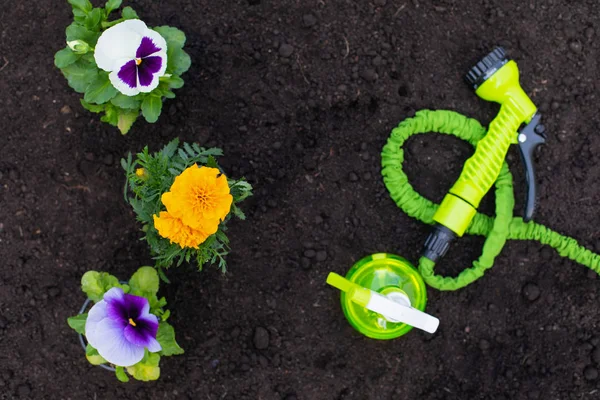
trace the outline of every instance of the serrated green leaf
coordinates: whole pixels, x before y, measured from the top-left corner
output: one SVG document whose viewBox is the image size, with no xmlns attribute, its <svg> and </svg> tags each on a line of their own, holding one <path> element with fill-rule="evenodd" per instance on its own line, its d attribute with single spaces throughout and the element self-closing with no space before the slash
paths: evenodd
<svg viewBox="0 0 600 400">
<path fill-rule="evenodd" d="M 130 293 L 138 296 L 149 297 L 156 294 L 159 289 L 159 279 L 157 271 L 153 267 L 145 266 L 140 268 L 134 273 L 129 281 L 129 285 L 131 290 Z"/>
<path fill-rule="evenodd" d="M 102 19 L 103 15 L 102 10 L 99 8 L 95 8 L 90 12 L 88 13 L 85 19 L 85 27 L 90 30 L 93 31 L 99 30 L 99 25 Z"/>
<path fill-rule="evenodd" d="M 88 29 L 84 26 L 76 22 L 74 22 L 66 28 L 66 38 L 68 42 L 77 40 L 81 40 L 87 43 L 92 47 L 96 46 L 98 39 L 100 36 L 100 32 L 95 32 Z"/>
<path fill-rule="evenodd" d="M 105 272 L 87 271 L 82 277 L 81 282 L 82 290 L 92 301 L 97 302 L 103 299 L 104 294 L 113 287 L 118 287 L 127 292 L 130 288 L 126 285 L 121 285 L 117 278 Z"/>
<path fill-rule="evenodd" d="M 160 344 L 162 348 L 160 352 L 163 356 L 167 356 L 184 354 L 184 350 L 177 344 L 175 337 L 175 330 L 171 325 L 166 322 L 160 322 L 156 339 Z"/>
<path fill-rule="evenodd" d="M 139 113 L 137 110 L 133 111 L 120 110 L 118 117 L 118 121 L 117 126 L 120 131 L 123 135 L 128 133 L 135 121 L 137 120 Z"/>
<path fill-rule="evenodd" d="M 206 162 L 206 166 L 212 168 L 218 168 L 218 164 L 215 158 L 212 155 L 208 157 Z"/>
<path fill-rule="evenodd" d="M 160 98 L 155 96 L 147 96 L 142 103 L 141 107 L 142 113 L 147 122 L 151 123 L 155 123 L 158 119 L 161 113 L 162 106 L 162 102 Z"/>
<path fill-rule="evenodd" d="M 68 325 L 78 333 L 81 334 L 85 334 L 85 326 L 87 319 L 88 314 L 84 313 L 67 319 Z"/>
<path fill-rule="evenodd" d="M 84 100 L 89 103 L 93 103 L 102 104 L 107 102 L 111 99 L 117 95 L 118 91 L 112 84 L 109 79 L 107 73 L 101 72 L 91 84 L 88 87 L 85 91 Z"/>
<path fill-rule="evenodd" d="M 120 7 L 122 3 L 122 0 L 108 0 L 105 4 L 105 8 L 107 12 L 107 14 Z"/>
<path fill-rule="evenodd" d="M 189 143 L 185 142 L 183 144 L 184 151 L 185 150 L 190 157 L 194 157 L 196 155 L 194 151 L 190 145 Z"/>
<path fill-rule="evenodd" d="M 93 7 L 92 3 L 88 0 L 68 0 L 68 2 L 74 9 L 78 9 L 84 12 L 88 12 L 92 11 Z"/>
<path fill-rule="evenodd" d="M 161 151 L 162 155 L 166 157 L 167 158 L 171 158 L 175 153 L 176 152 L 179 145 L 179 139 L 175 138 L 165 146 L 163 148 Z"/>
<path fill-rule="evenodd" d="M 129 378 L 126 373 L 124 367 L 119 366 L 115 368 L 115 373 L 118 380 L 125 383 L 129 382 Z"/>
<path fill-rule="evenodd" d="M 104 104 L 100 105 L 93 104 L 87 103 L 84 99 L 80 99 L 80 102 L 85 109 L 92 112 L 97 113 L 104 111 L 106 106 Z"/>
<path fill-rule="evenodd" d="M 187 161 L 189 157 L 188 156 L 183 149 L 178 149 L 178 155 L 185 161 Z"/>
<path fill-rule="evenodd" d="M 96 67 L 81 59 L 60 70 L 66 78 L 70 87 L 79 93 L 84 93 L 91 82 L 95 80 L 98 75 Z"/>
<path fill-rule="evenodd" d="M 167 52 L 167 72 L 176 75 L 181 75 L 189 69 L 191 65 L 191 59 L 189 55 L 182 49 L 178 47 L 168 47 Z"/>
<path fill-rule="evenodd" d="M 56 53 L 54 59 L 56 67 L 60 69 L 64 68 L 72 64 L 78 60 L 80 56 L 74 53 L 69 47 L 65 47 L 65 48 L 61 50 Z"/>
<path fill-rule="evenodd" d="M 166 26 L 160 26 L 153 29 L 158 32 L 167 42 L 167 48 L 172 47 L 176 47 L 183 48 L 185 44 L 186 40 L 186 36 L 185 36 L 184 32 L 174 27 Z"/>
<path fill-rule="evenodd" d="M 170 310 L 166 310 L 161 316 L 162 321 L 166 321 L 169 318 L 170 314 Z M 189 263 L 189 257 L 186 258 L 188 258 L 187 260 Z M 189 252 L 186 254 L 189 255 Z"/>
<path fill-rule="evenodd" d="M 133 19 L 137 19 L 138 17 L 137 13 L 130 7 L 128 6 L 126 7 L 124 7 L 122 11 L 122 17 L 126 20 Z"/>
<path fill-rule="evenodd" d="M 112 104 L 118 107 L 125 109 L 139 109 L 141 102 L 140 100 L 136 98 L 138 96 L 127 96 L 119 92 L 115 97 L 110 100 Z"/>
<path fill-rule="evenodd" d="M 160 367 L 159 369 L 160 355 L 157 353 L 149 353 L 146 349 L 146 354 L 144 358 L 139 362 L 131 367 L 127 367 L 127 372 L 132 375 L 136 379 L 142 381 L 150 381 L 157 380 L 160 375 Z"/>
<path fill-rule="evenodd" d="M 234 215 L 238 217 L 239 219 L 244 220 L 246 219 L 245 213 L 238 207 L 234 205 L 233 204 L 232 208 Z"/>
</svg>

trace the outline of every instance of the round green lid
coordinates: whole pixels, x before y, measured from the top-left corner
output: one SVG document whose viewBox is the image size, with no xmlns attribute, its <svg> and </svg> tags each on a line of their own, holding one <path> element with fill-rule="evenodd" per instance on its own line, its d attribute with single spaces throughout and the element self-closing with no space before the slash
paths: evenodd
<svg viewBox="0 0 600 400">
<path fill-rule="evenodd" d="M 411 306 L 419 310 L 424 311 L 427 299 L 425 285 L 417 270 L 405 259 L 396 255 L 385 253 L 378 253 L 366 257 L 357 262 L 349 271 L 346 276 L 349 281 L 387 296 L 395 301 L 404 301 L 408 297 Z M 371 311 L 347 298 L 346 293 L 342 292 L 341 297 L 341 305 L 347 319 L 354 328 L 368 337 L 376 339 L 391 339 L 400 337 L 414 328 L 404 323 L 396 323 L 389 320 L 377 313 Z"/>
</svg>

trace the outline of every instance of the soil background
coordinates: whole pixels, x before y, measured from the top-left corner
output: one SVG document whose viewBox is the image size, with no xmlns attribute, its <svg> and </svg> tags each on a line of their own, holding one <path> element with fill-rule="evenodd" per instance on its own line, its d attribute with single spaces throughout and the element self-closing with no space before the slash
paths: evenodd
<svg viewBox="0 0 600 400">
<path fill-rule="evenodd" d="M 150 26 L 168 24 L 184 30 L 193 63 L 175 100 L 168 100 L 156 125 L 139 120 L 126 137 L 85 110 L 53 63 L 53 54 L 63 46 L 72 11 L 65 0 L 8 1 L 0 7 L 0 257 L 0 399 L 303 399 L 600 399 L 599 280 L 594 272 L 565 259 L 536 242 L 509 241 L 493 267 L 482 279 L 457 293 L 428 289 L 428 311 L 441 319 L 440 330 L 432 336 L 416 330 L 396 341 L 375 341 L 357 334 L 344 318 L 338 292 L 324 284 L 328 271 L 344 274 L 360 258 L 382 250 L 416 260 L 430 227 L 406 216 L 390 199 L 380 175 L 380 152 L 392 128 L 419 109 L 451 109 L 488 124 L 497 112 L 497 105 L 481 101 L 462 80 L 467 69 L 496 45 L 503 45 L 521 68 L 522 85 L 542 111 L 549 138 L 536 160 L 539 199 L 536 221 L 577 239 L 591 250 L 600 250 L 598 205 L 600 190 L 598 93 L 600 89 L 600 7 L 597 1 L 519 0 L 335 0 L 127 1 Z M 199 273 L 191 265 L 167 271 L 172 283 L 162 287 L 184 355 L 161 359 L 161 378 L 158 382 L 122 384 L 110 373 L 87 363 L 75 335 L 65 321 L 81 307 L 80 277 L 87 269 L 106 270 L 123 279 L 151 260 L 133 213 L 123 200 L 124 175 L 118 160 L 148 144 L 154 152 L 174 137 L 224 149 L 221 163 L 232 177 L 245 176 L 255 186 L 255 196 L 242 204 L 249 220 L 230 223 L 232 248 L 227 276 L 211 266 Z M 438 203 L 455 180 L 473 149 L 458 140 L 433 134 L 410 139 L 405 166 L 416 189 Z M 479 256 L 482 238 L 466 237 L 455 243 L 437 270 L 453 276 Z M 507 157 L 515 178 L 518 215 L 522 212 L 525 180 L 516 147 Z M 493 194 L 489 194 L 481 210 L 493 213 Z"/>
</svg>

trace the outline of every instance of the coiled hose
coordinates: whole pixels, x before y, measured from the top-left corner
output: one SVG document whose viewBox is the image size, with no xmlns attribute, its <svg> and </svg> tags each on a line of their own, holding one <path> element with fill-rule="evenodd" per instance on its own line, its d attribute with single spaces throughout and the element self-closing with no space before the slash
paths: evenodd
<svg viewBox="0 0 600 400">
<path fill-rule="evenodd" d="M 486 237 L 481 256 L 473 262 L 473 266 L 465 269 L 456 277 L 443 277 L 434 273 L 434 262 L 424 257 L 419 260 L 419 271 L 426 283 L 430 286 L 443 291 L 457 290 L 470 284 L 484 275 L 485 271 L 492 267 L 495 258 L 501 251 L 507 239 L 526 240 L 535 240 L 552 247 L 561 255 L 588 267 L 600 274 L 600 256 L 581 246 L 572 238 L 564 236 L 542 225 L 532 222 L 525 223 L 521 217 L 513 217 L 514 200 L 513 179 L 505 160 L 495 184 L 495 194 L 496 216 L 493 218 L 478 212 L 465 233 L 473 235 L 480 235 Z M 382 152 L 382 173 L 385 184 L 393 200 L 406 214 L 427 224 L 433 224 L 433 216 L 438 206 L 415 191 L 402 168 L 404 153 L 402 147 L 408 138 L 417 134 L 432 132 L 453 135 L 468 142 L 475 147 L 478 141 L 484 137 L 486 130 L 479 122 L 452 111 L 442 110 L 423 110 L 416 113 L 414 117 L 404 120 L 393 130 Z"/>
</svg>

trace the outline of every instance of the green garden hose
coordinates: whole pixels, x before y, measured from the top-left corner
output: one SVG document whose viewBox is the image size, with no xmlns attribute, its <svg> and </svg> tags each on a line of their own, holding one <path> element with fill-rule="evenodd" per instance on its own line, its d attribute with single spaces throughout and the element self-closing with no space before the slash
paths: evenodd
<svg viewBox="0 0 600 400">
<path fill-rule="evenodd" d="M 581 246 L 572 238 L 564 236 L 542 225 L 532 222 L 524 222 L 522 217 L 513 217 L 514 197 L 512 176 L 505 160 L 495 183 L 496 205 L 496 216 L 493 218 L 477 212 L 465 233 L 486 237 L 481 256 L 473 262 L 473 266 L 464 270 L 456 277 L 444 277 L 434 274 L 434 262 L 424 256 L 419 259 L 419 271 L 427 284 L 439 290 L 456 290 L 466 286 L 483 276 L 486 270 L 492 267 L 495 258 L 501 251 L 507 239 L 528 240 L 537 240 L 556 249 L 559 254 L 588 267 L 600 274 L 600 256 Z M 408 215 L 430 225 L 434 224 L 433 217 L 439 206 L 422 196 L 414 190 L 402 168 L 404 153 L 402 147 L 407 139 L 413 135 L 431 132 L 453 135 L 468 142 L 474 146 L 485 136 L 486 130 L 479 122 L 452 111 L 440 110 L 436 111 L 421 110 L 413 117 L 403 121 L 392 132 L 382 152 L 382 173 L 385 184 L 396 204 Z"/>
</svg>

